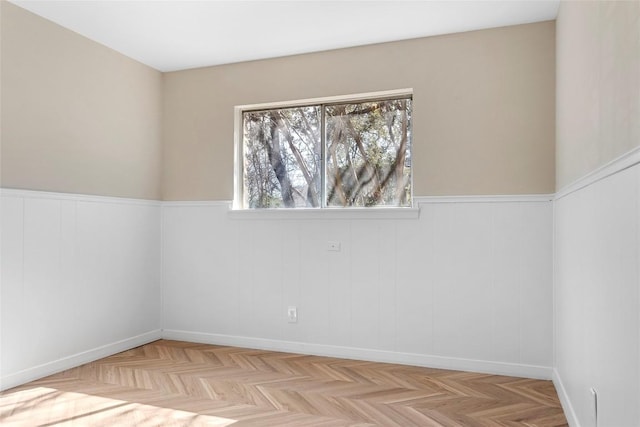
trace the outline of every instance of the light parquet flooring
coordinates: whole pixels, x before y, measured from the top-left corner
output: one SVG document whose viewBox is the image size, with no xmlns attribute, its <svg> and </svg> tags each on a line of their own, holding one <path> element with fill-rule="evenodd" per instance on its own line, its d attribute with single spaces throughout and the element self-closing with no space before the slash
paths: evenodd
<svg viewBox="0 0 640 427">
<path fill-rule="evenodd" d="M 548 381 L 415 367 L 172 341 L 162 340 L 121 353 L 0 393 L 0 424 L 4 426 L 235 426 L 563 426 L 567 425 L 553 385 Z"/>
</svg>

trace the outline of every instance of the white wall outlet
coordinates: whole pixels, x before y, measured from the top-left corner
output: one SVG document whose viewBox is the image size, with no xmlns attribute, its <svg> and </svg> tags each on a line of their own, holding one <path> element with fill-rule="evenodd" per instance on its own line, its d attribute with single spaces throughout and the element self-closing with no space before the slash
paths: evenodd
<svg viewBox="0 0 640 427">
<path fill-rule="evenodd" d="M 327 250 L 330 251 L 340 251 L 341 247 L 341 246 L 339 241 L 328 241 L 327 244 Z"/>
<path fill-rule="evenodd" d="M 596 389 L 593 387 L 591 387 L 590 390 L 591 395 L 593 404 L 593 411 L 594 423 L 595 427 L 598 427 L 598 397 Z"/>
<path fill-rule="evenodd" d="M 289 306 L 287 309 L 287 318 L 289 323 L 297 323 L 297 307 L 295 306 Z"/>
</svg>

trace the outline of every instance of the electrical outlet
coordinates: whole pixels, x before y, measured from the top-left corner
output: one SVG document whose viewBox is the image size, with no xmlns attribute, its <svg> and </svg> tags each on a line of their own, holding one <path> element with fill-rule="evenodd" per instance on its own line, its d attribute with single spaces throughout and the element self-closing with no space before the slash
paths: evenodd
<svg viewBox="0 0 640 427">
<path fill-rule="evenodd" d="M 593 407 L 594 427 L 598 427 L 598 398 L 596 389 L 593 387 L 591 387 L 590 390 L 593 403 Z"/>
<path fill-rule="evenodd" d="M 340 242 L 338 241 L 328 241 L 327 244 L 327 250 L 330 251 L 340 251 Z"/>
<path fill-rule="evenodd" d="M 289 323 L 297 323 L 297 307 L 295 306 L 289 306 L 287 310 L 287 318 Z"/>
</svg>

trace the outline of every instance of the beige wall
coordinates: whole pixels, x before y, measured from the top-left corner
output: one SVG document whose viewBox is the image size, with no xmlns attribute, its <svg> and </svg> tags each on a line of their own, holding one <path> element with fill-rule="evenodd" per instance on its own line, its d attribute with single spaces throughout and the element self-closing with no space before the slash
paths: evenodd
<svg viewBox="0 0 640 427">
<path fill-rule="evenodd" d="M 557 25 L 558 38 L 557 46 L 557 185 L 560 189 L 600 166 L 640 145 L 640 1 L 620 2 L 561 2 Z"/>
<path fill-rule="evenodd" d="M 1 102 L 1 187 L 155 199 L 160 197 L 161 138 L 160 134 L 162 77 L 161 73 L 2 0 L 1 35 L 2 39 Z"/>
<path fill-rule="evenodd" d="M 414 139 L 413 156 L 415 195 L 458 195 L 548 193 L 554 192 L 555 84 L 555 22 L 539 23 L 324 52 L 169 73 L 164 75 L 164 165 L 162 179 L 163 197 L 168 200 L 194 200 L 231 199 L 233 195 L 233 106 L 240 105 L 357 93 L 412 87 L 414 91 Z"/>
<path fill-rule="evenodd" d="M 547 193 L 554 191 L 555 25 L 549 22 L 517 26 L 176 72 L 165 75 L 4 1 L 2 7 L 1 187 L 171 200 L 205 200 L 233 198 L 233 106 L 412 87 L 414 91 L 414 179 L 416 195 L 502 194 Z"/>
</svg>

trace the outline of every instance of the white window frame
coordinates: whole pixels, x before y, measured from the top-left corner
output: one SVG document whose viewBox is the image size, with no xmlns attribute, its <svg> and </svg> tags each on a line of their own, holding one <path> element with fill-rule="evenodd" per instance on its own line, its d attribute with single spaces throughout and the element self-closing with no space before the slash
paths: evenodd
<svg viewBox="0 0 640 427">
<path fill-rule="evenodd" d="M 368 218 L 418 218 L 419 209 L 414 205 L 413 180 L 413 170 L 411 174 L 411 206 L 407 207 L 390 206 L 374 207 L 311 208 L 272 208 L 248 209 L 243 206 L 244 188 L 243 135 L 243 112 L 251 110 L 263 110 L 294 107 L 321 104 L 359 102 L 406 97 L 413 97 L 413 88 L 400 89 L 335 96 L 255 104 L 234 106 L 234 197 L 231 208 L 232 216 L 240 218 Z"/>
</svg>

